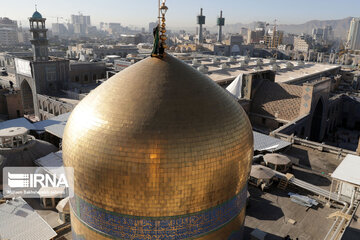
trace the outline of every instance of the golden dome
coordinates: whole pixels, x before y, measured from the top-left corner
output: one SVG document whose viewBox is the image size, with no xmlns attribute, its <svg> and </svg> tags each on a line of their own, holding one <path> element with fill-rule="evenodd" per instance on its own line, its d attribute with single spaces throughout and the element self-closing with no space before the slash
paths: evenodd
<svg viewBox="0 0 360 240">
<path fill-rule="evenodd" d="M 65 167 L 74 167 L 75 198 L 71 201 L 73 230 L 85 236 L 94 236 L 82 227 L 80 221 L 95 229 L 104 236 L 113 236 L 126 239 L 125 228 L 129 228 L 134 239 L 145 239 L 146 231 L 142 218 L 160 220 L 171 217 L 174 221 L 179 217 L 194 216 L 219 209 L 230 216 L 213 224 L 218 228 L 236 217 L 240 212 L 233 212 L 231 208 L 240 204 L 237 199 L 241 199 L 242 203 L 249 173 L 253 151 L 253 139 L 251 126 L 246 114 L 239 104 L 217 84 L 191 67 L 170 55 L 163 58 L 148 58 L 120 72 L 97 88 L 81 101 L 72 113 L 66 126 L 63 141 L 63 155 Z M 103 226 L 107 213 L 112 217 L 120 215 L 124 218 L 135 216 L 139 223 L 127 222 L 127 226 L 109 230 L 109 226 Z M 210 232 L 201 221 L 208 221 L 202 214 L 196 230 L 180 236 L 193 237 Z M 114 225 L 122 225 L 125 220 L 116 218 Z M 241 207 L 242 214 L 239 222 L 243 222 L 244 212 Z M 158 229 L 164 222 L 160 223 L 154 227 Z M 148 235 L 153 236 L 154 232 L 149 230 Z M 228 232 L 235 231 L 229 228 Z"/>
</svg>

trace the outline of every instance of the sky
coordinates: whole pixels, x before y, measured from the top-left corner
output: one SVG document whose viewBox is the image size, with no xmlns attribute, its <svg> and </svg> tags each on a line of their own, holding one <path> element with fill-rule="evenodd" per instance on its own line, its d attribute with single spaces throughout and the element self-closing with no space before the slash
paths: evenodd
<svg viewBox="0 0 360 240">
<path fill-rule="evenodd" d="M 203 8 L 207 26 L 212 26 L 216 25 L 216 19 L 221 9 L 226 20 L 226 24 L 239 23 L 250 23 L 254 21 L 264 21 L 272 23 L 276 18 L 279 24 L 299 24 L 311 20 L 327 20 L 340 19 L 351 16 L 359 18 L 360 0 L 303 0 L 299 1 L 291 0 L 185 0 L 167 0 L 166 4 L 169 8 L 167 15 L 167 24 L 169 28 L 179 29 L 180 28 L 196 28 L 196 17 L 201 7 Z M 76 14 L 80 12 L 84 15 L 90 15 L 92 24 L 96 26 L 101 22 L 119 22 L 124 26 L 130 26 L 139 28 L 144 27 L 147 29 L 148 23 L 155 20 L 157 16 L 157 12 L 158 0 L 70 0 L 0 0 L 0 17 L 8 17 L 14 20 L 18 20 L 23 24 L 29 25 L 27 18 L 31 16 L 34 11 L 36 2 L 38 7 L 38 11 L 47 19 L 47 23 L 53 23 L 57 21 L 57 17 L 59 17 L 59 22 L 64 22 L 69 19 L 71 14 Z"/>
</svg>

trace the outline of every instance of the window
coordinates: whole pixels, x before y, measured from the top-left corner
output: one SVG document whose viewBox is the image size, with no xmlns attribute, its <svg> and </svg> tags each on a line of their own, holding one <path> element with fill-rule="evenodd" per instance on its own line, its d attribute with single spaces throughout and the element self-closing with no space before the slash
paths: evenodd
<svg viewBox="0 0 360 240">
<path fill-rule="evenodd" d="M 88 82 L 88 75 L 84 75 L 84 81 L 87 82 Z"/>
<path fill-rule="evenodd" d="M 61 200 L 61 198 L 55 198 L 55 205 L 57 205 Z"/>
<path fill-rule="evenodd" d="M 75 82 L 79 82 L 79 76 L 75 76 Z"/>
<path fill-rule="evenodd" d="M 95 73 L 93 76 L 93 80 L 96 81 L 97 77 L 97 75 Z"/>
<path fill-rule="evenodd" d="M 270 169 L 275 169 L 275 165 L 271 163 L 267 163 L 267 167 L 272 168 Z"/>
<path fill-rule="evenodd" d="M 249 178 L 249 182 L 255 184 L 253 185 L 257 185 L 258 179 L 251 176 Z"/>
<path fill-rule="evenodd" d="M 16 110 L 17 114 L 17 117 L 21 117 L 20 114 L 20 110 Z"/>
<path fill-rule="evenodd" d="M 301 136 L 303 137 L 305 133 L 305 128 L 303 126 L 301 129 Z"/>
<path fill-rule="evenodd" d="M 275 170 L 282 172 L 280 171 L 285 171 L 286 169 L 286 165 L 277 165 L 277 169 Z"/>
<path fill-rule="evenodd" d="M 264 124 L 265 126 L 266 122 L 266 118 L 262 118 L 262 124 Z"/>
<path fill-rule="evenodd" d="M 53 202 L 51 198 L 45 198 L 45 207 L 44 205 L 45 208 L 52 207 L 53 206 Z"/>
</svg>

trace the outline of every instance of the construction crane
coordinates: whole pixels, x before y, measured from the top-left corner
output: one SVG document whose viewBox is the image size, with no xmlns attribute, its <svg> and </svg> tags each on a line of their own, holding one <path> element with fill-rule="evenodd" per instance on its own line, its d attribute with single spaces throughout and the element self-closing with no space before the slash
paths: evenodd
<svg viewBox="0 0 360 240">
<path fill-rule="evenodd" d="M 276 40 L 277 26 L 277 21 L 279 20 L 275 19 L 274 21 L 273 30 L 271 44 L 271 48 L 274 49 L 275 49 L 275 53 L 273 54 L 273 58 L 276 59 L 278 58 L 278 53 L 276 49 L 277 49 L 276 45 L 276 41 L 274 40 Z M 280 35 L 278 38 L 278 44 L 280 41 Z"/>
<path fill-rule="evenodd" d="M 56 23 L 59 24 L 59 19 L 64 21 L 61 22 L 63 23 L 69 23 L 70 21 L 71 20 L 62 17 L 54 16 L 47 16 L 47 18 L 49 18 L 56 19 Z"/>
</svg>

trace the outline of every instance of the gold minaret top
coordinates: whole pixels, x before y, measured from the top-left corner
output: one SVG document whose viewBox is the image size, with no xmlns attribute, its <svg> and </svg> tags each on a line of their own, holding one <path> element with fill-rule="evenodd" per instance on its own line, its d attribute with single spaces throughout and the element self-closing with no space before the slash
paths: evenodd
<svg viewBox="0 0 360 240">
<path fill-rule="evenodd" d="M 166 32 L 166 21 L 165 17 L 167 10 L 168 12 L 168 8 L 165 4 L 167 0 L 162 0 L 162 4 L 160 4 L 160 0 L 159 1 L 159 6 L 158 11 L 159 9 L 159 15 L 158 17 L 159 21 L 158 26 L 154 29 L 153 33 L 154 37 L 154 41 L 153 50 L 151 54 L 152 57 L 160 57 L 160 58 L 164 57 L 165 53 L 165 49 L 167 48 L 166 43 L 167 38 L 165 34 Z"/>
<path fill-rule="evenodd" d="M 75 197 L 70 201 L 71 211 L 71 221 L 74 239 L 220 239 L 241 239 L 241 229 L 244 221 L 247 184 L 253 152 L 253 138 L 251 125 L 245 112 L 234 99 L 212 80 L 173 56 L 167 54 L 160 57 L 150 57 L 131 66 L 114 76 L 93 91 L 78 104 L 72 113 L 66 126 L 63 141 L 63 157 L 65 166 L 74 168 Z"/>
</svg>

